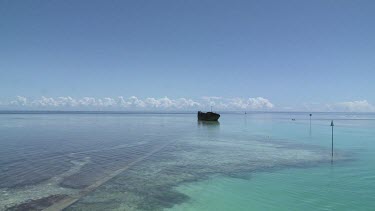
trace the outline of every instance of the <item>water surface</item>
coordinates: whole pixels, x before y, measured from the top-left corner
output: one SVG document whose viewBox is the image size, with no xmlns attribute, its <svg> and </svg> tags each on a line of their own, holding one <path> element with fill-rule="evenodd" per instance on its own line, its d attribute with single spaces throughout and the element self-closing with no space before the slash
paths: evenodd
<svg viewBox="0 0 375 211">
<path fill-rule="evenodd" d="M 3 112 L 0 116 L 0 210 L 21 210 L 61 209 L 72 210 L 302 210 L 370 210 L 374 207 L 375 185 L 375 170 L 372 165 L 374 161 L 375 116 L 371 114 L 319 113 L 314 114 L 311 128 L 307 113 L 271 113 L 223 114 L 219 123 L 197 122 L 195 114 L 66 113 L 10 113 Z M 329 125 L 331 119 L 335 119 L 335 156 L 331 163 L 331 129 Z"/>
</svg>

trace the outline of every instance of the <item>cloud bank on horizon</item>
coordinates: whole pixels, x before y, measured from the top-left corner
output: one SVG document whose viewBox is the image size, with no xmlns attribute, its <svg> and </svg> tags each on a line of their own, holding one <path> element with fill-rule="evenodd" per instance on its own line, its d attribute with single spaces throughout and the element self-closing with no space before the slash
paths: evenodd
<svg viewBox="0 0 375 211">
<path fill-rule="evenodd" d="M 231 111 L 313 111 L 348 112 L 375 112 L 375 106 L 370 103 L 366 100 L 347 101 L 328 104 L 305 104 L 300 107 L 277 107 L 268 99 L 262 97 L 246 98 L 227 98 L 215 96 L 205 96 L 198 99 L 182 98 L 173 99 L 168 97 L 156 98 L 152 97 L 144 98 L 133 96 L 126 98 L 122 96 L 116 97 L 106 97 L 102 98 L 86 97 L 78 98 L 68 97 L 47 97 L 43 96 L 39 98 L 29 98 L 18 95 L 15 99 L 5 102 L 0 102 L 0 109 L 29 110 L 35 109 L 36 110 L 124 110 L 131 111 L 135 110 L 144 111 L 152 110 L 157 111 L 182 111 L 209 110 L 212 105 L 214 110 Z"/>
<path fill-rule="evenodd" d="M 357 112 L 375 112 L 375 107 L 366 100 L 358 100 L 360 101 L 355 101 L 341 102 L 330 105 L 329 103 L 327 106 L 328 110 L 333 111 L 338 110 L 338 111 Z"/>
<path fill-rule="evenodd" d="M 78 110 L 186 110 L 209 109 L 212 105 L 217 110 L 270 110 L 274 108 L 274 105 L 267 99 L 261 97 L 251 98 L 233 98 L 211 97 L 203 97 L 198 100 L 184 98 L 172 99 L 167 97 L 157 98 L 150 97 L 142 99 L 135 96 L 132 96 L 128 98 L 121 96 L 115 98 L 111 97 L 100 98 L 88 97 L 78 98 L 68 97 L 55 97 L 57 98 L 43 96 L 36 99 L 31 99 L 21 96 L 17 96 L 15 99 L 1 104 L 1 108 L 16 109 L 45 109 Z"/>
</svg>

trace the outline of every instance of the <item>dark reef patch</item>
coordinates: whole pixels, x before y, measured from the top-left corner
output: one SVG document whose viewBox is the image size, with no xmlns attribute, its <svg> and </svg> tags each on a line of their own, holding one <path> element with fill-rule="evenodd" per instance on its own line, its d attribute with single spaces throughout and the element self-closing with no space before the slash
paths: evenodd
<svg viewBox="0 0 375 211">
<path fill-rule="evenodd" d="M 330 158 L 326 150 L 314 148 L 307 148 L 302 145 L 294 145 L 290 148 L 283 148 L 282 143 L 274 142 L 248 141 L 231 143 L 206 141 L 202 140 L 197 142 L 177 142 L 168 146 L 158 153 L 149 157 L 106 183 L 93 192 L 82 198 L 76 203 L 65 210 L 105 210 L 109 209 L 132 210 L 162 210 L 184 202 L 189 201 L 189 197 L 176 191 L 175 187 L 185 183 L 205 180 L 214 175 L 221 175 L 244 179 L 250 179 L 253 172 L 268 171 L 274 171 L 285 168 L 306 168 L 324 163 L 330 163 Z M 346 160 L 345 156 L 341 153 L 336 159 L 339 161 Z"/>
<path fill-rule="evenodd" d="M 33 200 L 31 200 L 21 204 L 7 208 L 6 207 L 6 211 L 39 211 L 44 209 L 50 206 L 55 203 L 64 199 L 68 196 L 65 195 L 52 195 L 44 198 Z"/>
</svg>

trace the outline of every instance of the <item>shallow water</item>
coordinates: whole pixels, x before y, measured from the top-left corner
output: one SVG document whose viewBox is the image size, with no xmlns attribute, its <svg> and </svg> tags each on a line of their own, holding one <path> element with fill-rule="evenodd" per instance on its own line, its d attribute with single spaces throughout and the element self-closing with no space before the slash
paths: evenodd
<svg viewBox="0 0 375 211">
<path fill-rule="evenodd" d="M 44 208 L 74 210 L 270 210 L 354 210 L 371 210 L 375 205 L 375 175 L 374 160 L 375 114 L 336 114 L 328 113 L 314 114 L 311 129 L 307 113 L 274 113 L 222 114 L 219 124 L 197 122 L 195 114 L 150 114 L 96 113 L 86 114 L 52 113 L 14 114 L 2 113 L 0 117 L 0 210 L 40 210 Z M 331 164 L 331 136 L 330 119 L 335 119 L 335 157 Z"/>
</svg>

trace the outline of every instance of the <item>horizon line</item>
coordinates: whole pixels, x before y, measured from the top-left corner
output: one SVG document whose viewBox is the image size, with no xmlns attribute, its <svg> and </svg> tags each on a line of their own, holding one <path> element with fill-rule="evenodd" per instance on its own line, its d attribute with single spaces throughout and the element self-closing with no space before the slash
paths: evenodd
<svg viewBox="0 0 375 211">
<path fill-rule="evenodd" d="M 16 113 L 22 114 L 33 113 L 37 114 L 38 113 L 94 113 L 92 114 L 98 113 L 102 113 L 137 114 L 192 114 L 198 112 L 198 110 L 183 110 L 185 111 L 177 110 L 168 110 L 170 111 L 162 110 L 156 110 L 152 111 L 148 110 L 126 110 L 128 111 L 120 110 L 26 110 L 21 110 L 3 109 L 5 110 L 0 110 L 0 114 L 18 114 Z M 310 114 L 319 113 L 335 113 L 358 114 L 375 114 L 375 112 L 363 111 L 270 111 L 262 110 L 254 111 L 256 110 L 251 111 L 247 111 L 243 110 L 244 111 L 232 110 L 233 111 L 225 110 L 227 111 L 222 110 L 214 111 L 217 112 L 231 114 L 236 114 L 267 113 L 312 113 Z"/>
</svg>

